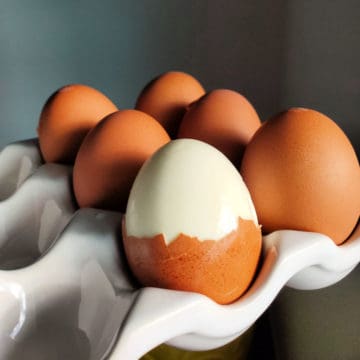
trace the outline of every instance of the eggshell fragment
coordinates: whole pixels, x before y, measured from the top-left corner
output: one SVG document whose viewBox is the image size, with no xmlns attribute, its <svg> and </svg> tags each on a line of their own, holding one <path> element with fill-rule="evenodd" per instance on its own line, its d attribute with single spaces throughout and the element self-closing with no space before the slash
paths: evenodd
<svg viewBox="0 0 360 360">
<path fill-rule="evenodd" d="M 209 92 L 191 105 L 185 114 L 180 126 L 178 136 L 180 138 L 191 138 L 201 140 L 214 146 L 221 151 L 237 166 L 239 166 L 245 148 L 256 130 L 260 127 L 261 123 L 257 112 L 248 100 L 238 92 L 226 89 L 218 89 Z"/>
<path fill-rule="evenodd" d="M 238 298 L 248 288 L 249 284 L 254 276 L 261 246 L 259 241 L 260 231 L 253 221 L 239 218 L 238 228 L 219 240 L 202 240 L 185 234 L 181 234 L 167 246 L 162 234 L 149 238 L 127 237 L 126 243 L 126 251 L 130 266 L 133 270 L 136 277 L 146 286 L 155 286 L 164 288 L 188 291 L 195 291 L 208 296 L 221 304 L 227 304 Z"/>
<path fill-rule="evenodd" d="M 336 244 L 340 244 L 347 239 L 354 228 L 359 218 L 360 208 L 360 169 L 356 154 L 349 140 L 337 124 L 326 116 L 314 110 L 299 108 L 294 108 L 277 115 L 266 122 L 256 133 L 246 149 L 241 168 L 241 172 L 252 196 L 259 219 L 265 232 L 270 232 L 280 229 L 291 229 L 323 233 L 333 239 Z"/>
<path fill-rule="evenodd" d="M 147 286 L 156 286 L 173 289 L 200 292 L 220 303 L 231 303 L 244 292 L 252 281 L 259 260 L 261 247 L 261 232 L 249 193 L 237 170 L 225 156 L 213 147 L 203 142 L 190 139 L 181 139 L 172 141 L 157 151 L 144 165 L 137 176 L 131 191 L 123 225 L 123 233 L 124 245 L 131 269 L 140 282 Z"/>
<path fill-rule="evenodd" d="M 73 164 L 78 150 L 84 138 L 91 128 L 95 126 L 103 117 L 119 109 L 104 94 L 93 88 L 85 85 L 77 84 L 65 86 L 56 91 L 47 101 L 42 110 L 39 121 L 38 131 L 39 143 L 42 155 L 46 162 L 55 162 L 60 163 Z"/>
<path fill-rule="evenodd" d="M 93 207 L 124 212 L 131 187 L 139 170 L 147 158 L 163 145 L 170 141 L 169 136 L 160 124 L 150 116 L 137 110 L 121 110 L 107 116 L 92 129 L 86 137 L 80 148 L 74 165 L 73 178 L 74 194 L 80 207 Z"/>
<path fill-rule="evenodd" d="M 169 134 L 171 138 L 175 138 L 177 134 L 178 128 L 185 111 L 186 106 L 203 95 L 205 91 L 201 84 L 192 76 L 186 73 L 177 71 L 170 71 L 159 76 L 152 80 L 141 92 L 137 100 L 135 108 L 145 112 L 152 116 L 162 124 Z"/>
</svg>

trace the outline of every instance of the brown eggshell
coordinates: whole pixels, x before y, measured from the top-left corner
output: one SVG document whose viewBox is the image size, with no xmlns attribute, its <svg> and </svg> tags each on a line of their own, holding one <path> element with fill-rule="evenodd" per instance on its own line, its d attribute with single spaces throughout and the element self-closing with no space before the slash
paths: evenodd
<svg viewBox="0 0 360 360">
<path fill-rule="evenodd" d="M 137 109 L 145 112 L 152 116 L 162 124 L 169 134 L 171 138 L 175 138 L 177 133 L 180 122 L 184 114 L 186 106 L 203 95 L 205 91 L 201 84 L 193 77 L 187 73 L 172 71 L 163 74 L 154 79 L 143 89 L 138 98 L 135 107 Z"/>
<path fill-rule="evenodd" d="M 178 136 L 180 138 L 191 138 L 201 140 L 212 145 L 222 152 L 237 166 L 240 164 L 241 158 L 245 147 L 261 124 L 259 117 L 255 109 L 245 97 L 235 91 L 224 89 L 217 89 L 208 93 L 190 106 L 183 119 L 180 126 Z"/>
<path fill-rule="evenodd" d="M 82 141 L 90 129 L 96 125 L 102 118 L 111 113 L 118 110 L 116 106 L 103 94 L 97 90 L 91 87 L 79 84 L 64 86 L 58 90 L 48 99 L 41 112 L 38 129 L 38 134 L 40 147 L 43 157 L 46 162 L 52 162 L 72 164 Z"/>
<path fill-rule="evenodd" d="M 251 220 L 244 220 L 239 218 L 238 228 L 219 240 L 205 240 L 201 241 L 185 234 L 181 234 L 167 246 L 162 234 L 149 238 L 139 238 L 126 235 L 125 222 L 123 222 L 123 232 L 124 246 L 131 269 L 140 282 L 145 286 L 152 286 L 178 290 L 190 291 L 202 293 L 220 304 L 228 304 L 240 297 L 246 291 L 254 276 L 260 256 L 262 239 L 260 227 Z"/>
<path fill-rule="evenodd" d="M 314 110 L 295 108 L 279 114 L 266 122 L 256 133 L 246 149 L 241 168 L 241 173 L 249 189 L 261 224 L 266 232 L 270 232 L 280 229 L 291 229 L 318 232 L 329 236 L 336 244 L 340 244 L 347 238 L 354 228 L 359 218 L 360 208 L 360 168 L 355 152 L 350 142 L 342 130 L 328 117 Z"/>
<path fill-rule="evenodd" d="M 169 136 L 160 124 L 150 116 L 137 110 L 123 110 L 111 114 L 106 117 L 91 130 L 81 145 L 74 165 L 73 182 L 75 197 L 80 207 L 93 207 L 124 212 L 131 186 L 138 172 L 145 160 L 153 154 L 160 147 L 170 141 Z"/>
</svg>

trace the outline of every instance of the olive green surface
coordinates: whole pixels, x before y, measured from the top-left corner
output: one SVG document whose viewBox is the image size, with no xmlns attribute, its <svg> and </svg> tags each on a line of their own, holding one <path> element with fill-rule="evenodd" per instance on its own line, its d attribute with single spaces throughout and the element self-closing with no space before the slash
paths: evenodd
<svg viewBox="0 0 360 360">
<path fill-rule="evenodd" d="M 156 348 L 141 358 L 141 360 L 212 360 L 243 360 L 247 359 L 250 348 L 254 330 L 255 329 L 251 328 L 241 336 L 228 344 L 214 350 L 194 352 L 181 350 L 164 344 Z"/>
</svg>

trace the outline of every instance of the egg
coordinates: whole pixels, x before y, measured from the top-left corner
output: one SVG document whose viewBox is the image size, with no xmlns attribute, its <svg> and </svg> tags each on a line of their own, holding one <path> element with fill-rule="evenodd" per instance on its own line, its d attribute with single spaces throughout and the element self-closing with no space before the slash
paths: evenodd
<svg viewBox="0 0 360 360">
<path fill-rule="evenodd" d="M 73 164 L 75 157 L 83 139 L 91 128 L 105 116 L 113 112 L 118 110 L 109 98 L 94 88 L 80 84 L 74 84 L 62 87 L 52 94 L 43 107 L 39 120 L 38 133 L 40 149 L 45 162 L 55 162 L 60 163 Z"/>
<path fill-rule="evenodd" d="M 170 141 L 169 136 L 160 124 L 150 116 L 137 110 L 120 110 L 105 117 L 88 133 L 80 148 L 75 161 L 73 172 L 73 185 L 75 197 L 80 207 L 91 207 L 124 212 L 131 187 L 138 172 L 145 160 L 163 145 Z"/>
<path fill-rule="evenodd" d="M 129 264 L 137 279 L 145 286 L 151 286 L 202 293 L 220 304 L 226 304 L 235 300 L 245 292 L 254 277 L 260 255 L 262 239 L 261 231 L 250 195 L 238 171 L 224 155 L 213 147 L 201 141 L 190 139 L 181 139 L 172 141 L 158 150 L 143 166 L 137 176 L 131 190 L 123 224 L 123 242 Z"/>
<path fill-rule="evenodd" d="M 359 218 L 360 208 L 360 172 L 359 163 L 354 150 L 348 138 L 335 122 L 322 113 L 310 109 L 292 108 L 277 115 L 267 121 L 263 125 L 256 133 L 246 148 L 241 168 L 241 172 L 252 196 L 259 219 L 265 232 L 270 232 L 281 229 L 292 229 L 322 233 L 330 237 L 337 244 L 344 242 L 353 230 Z"/>
<path fill-rule="evenodd" d="M 226 89 L 217 89 L 209 92 L 190 106 L 181 123 L 178 135 L 179 138 L 191 138 L 201 140 L 214 146 L 221 151 L 237 166 L 239 166 L 244 149 L 257 129 L 260 127 L 261 123 L 257 112 L 248 100 L 238 92 Z"/>
<path fill-rule="evenodd" d="M 169 71 L 155 78 L 143 89 L 138 97 L 135 108 L 149 114 L 159 121 L 164 127 L 172 138 L 176 138 L 179 124 L 185 111 L 186 106 L 200 97 L 206 92 L 197 79 L 187 73 L 176 71 Z"/>
</svg>

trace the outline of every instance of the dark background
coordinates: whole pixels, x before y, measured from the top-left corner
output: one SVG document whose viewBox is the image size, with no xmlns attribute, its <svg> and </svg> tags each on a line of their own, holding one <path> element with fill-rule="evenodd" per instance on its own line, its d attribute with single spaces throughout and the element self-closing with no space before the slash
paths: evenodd
<svg viewBox="0 0 360 360">
<path fill-rule="evenodd" d="M 252 102 L 263 120 L 280 111 L 292 106 L 310 107 L 325 113 L 340 125 L 360 155 L 360 1 L 243 0 L 219 1 L 150 0 L 146 1 L 93 0 L 61 1 L 35 0 L 0 0 L 0 148 L 10 142 L 36 136 L 36 128 L 41 109 L 48 96 L 59 87 L 69 83 L 84 83 L 99 89 L 107 95 L 121 108 L 133 107 L 137 96 L 144 85 L 156 75 L 169 70 L 182 70 L 190 73 L 200 80 L 206 89 L 227 88 L 238 90 Z M 284 289 L 273 306 L 272 323 L 278 354 L 289 359 L 360 359 L 360 277 L 359 268 L 339 284 L 327 289 L 311 292 Z M 259 336 L 259 350 L 263 345 L 266 356 L 266 344 Z"/>
<path fill-rule="evenodd" d="M 157 74 L 170 70 L 183 70 L 197 77 L 208 90 L 223 87 L 241 91 L 254 105 L 263 119 L 291 106 L 312 107 L 328 115 L 341 126 L 360 153 L 360 124 L 359 113 L 360 91 L 360 3 L 356 0 L 351 1 L 241 0 L 214 1 L 154 0 L 148 1 L 90 0 L 60 1 L 38 0 L 0 0 L 0 147 L 9 142 L 34 136 L 41 108 L 49 95 L 60 86 L 75 82 L 88 84 L 104 92 L 121 108 L 133 107 L 137 96 L 144 85 Z"/>
</svg>

